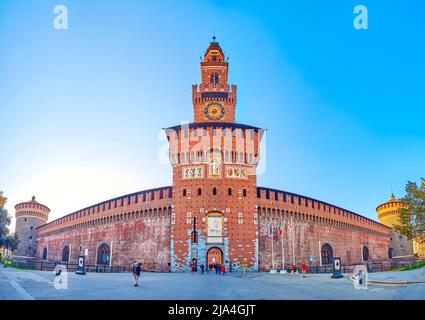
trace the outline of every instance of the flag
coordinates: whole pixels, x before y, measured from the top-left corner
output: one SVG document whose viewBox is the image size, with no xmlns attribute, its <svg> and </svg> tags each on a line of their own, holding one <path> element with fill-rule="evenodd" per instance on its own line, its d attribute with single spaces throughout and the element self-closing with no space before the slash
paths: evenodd
<svg viewBox="0 0 425 320">
<path fill-rule="evenodd" d="M 284 226 L 282 221 L 281 221 L 279 230 L 279 234 L 282 235 L 283 234 Z"/>
</svg>

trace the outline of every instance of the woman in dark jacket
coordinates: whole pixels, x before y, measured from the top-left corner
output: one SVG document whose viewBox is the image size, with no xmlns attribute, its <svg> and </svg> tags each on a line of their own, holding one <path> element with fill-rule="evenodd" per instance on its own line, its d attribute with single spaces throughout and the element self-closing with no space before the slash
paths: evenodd
<svg viewBox="0 0 425 320">
<path fill-rule="evenodd" d="M 141 263 L 138 263 L 136 261 L 133 267 L 133 274 L 135 283 L 134 286 L 138 287 L 138 283 L 141 271 Z"/>
</svg>

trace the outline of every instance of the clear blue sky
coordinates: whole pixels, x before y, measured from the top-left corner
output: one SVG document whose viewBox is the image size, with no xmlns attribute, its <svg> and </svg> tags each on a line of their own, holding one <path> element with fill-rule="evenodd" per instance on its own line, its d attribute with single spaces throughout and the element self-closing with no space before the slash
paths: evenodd
<svg viewBox="0 0 425 320">
<path fill-rule="evenodd" d="M 16 203 L 28 200 L 34 195 L 53 210 L 50 218 L 56 218 L 84 207 L 113 197 L 149 188 L 171 184 L 171 167 L 157 159 L 164 142 L 159 139 L 161 128 L 192 120 L 191 85 L 199 82 L 199 61 L 211 38 L 213 29 L 230 62 L 230 82 L 238 85 L 237 122 L 268 128 L 266 173 L 258 177 L 258 185 L 291 191 L 332 203 L 374 219 L 376 206 L 389 198 L 392 183 L 395 196 L 403 197 L 405 183 L 425 175 L 425 39 L 425 5 L 423 1 L 279 1 L 266 3 L 261 1 L 165 1 L 1 0 L 0 5 L 0 109 L 1 125 L 0 188 L 9 197 L 8 209 L 11 214 Z M 53 6 L 65 4 L 69 12 L 69 30 L 59 31 L 53 28 Z M 359 4 L 367 5 L 369 12 L 369 30 L 355 30 L 353 8 Z"/>
</svg>

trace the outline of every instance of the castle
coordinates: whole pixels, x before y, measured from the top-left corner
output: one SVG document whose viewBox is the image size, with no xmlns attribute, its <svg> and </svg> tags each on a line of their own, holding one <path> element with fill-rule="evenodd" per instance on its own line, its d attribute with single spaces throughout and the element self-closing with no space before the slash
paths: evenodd
<svg viewBox="0 0 425 320">
<path fill-rule="evenodd" d="M 228 84 L 228 63 L 218 42 L 213 38 L 201 61 L 201 84 L 192 86 L 194 121 L 186 125 L 179 125 L 164 129 L 169 142 L 169 156 L 173 172 L 172 185 L 133 193 L 92 205 L 47 223 L 49 209 L 34 200 L 16 206 L 17 234 L 26 229 L 17 253 L 35 255 L 36 259 L 53 261 L 76 262 L 79 255 L 86 255 L 86 265 L 129 266 L 136 260 L 142 260 L 144 270 L 177 272 L 190 270 L 190 266 L 208 265 L 215 262 L 231 265 L 236 269 L 243 267 L 253 271 L 276 269 L 303 262 L 319 266 L 331 264 L 333 257 L 340 257 L 343 264 L 362 263 L 371 260 L 388 260 L 391 228 L 355 213 L 322 201 L 285 191 L 257 186 L 257 167 L 261 153 L 260 147 L 264 129 L 236 122 L 237 86 Z"/>
</svg>

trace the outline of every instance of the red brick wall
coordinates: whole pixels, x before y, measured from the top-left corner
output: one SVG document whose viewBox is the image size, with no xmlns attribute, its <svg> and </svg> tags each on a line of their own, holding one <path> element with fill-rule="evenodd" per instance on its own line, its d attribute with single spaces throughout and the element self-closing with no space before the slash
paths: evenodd
<svg viewBox="0 0 425 320">
<path fill-rule="evenodd" d="M 308 262 L 311 254 L 317 258 L 317 265 L 320 265 L 321 246 L 327 242 L 333 247 L 333 256 L 341 258 L 343 264 L 362 263 L 362 246 L 366 245 L 369 250 L 369 254 L 373 260 L 388 260 L 388 249 L 390 245 L 390 228 L 371 220 L 348 211 L 317 200 L 281 191 L 264 188 L 259 188 L 260 192 L 257 210 L 259 217 L 259 270 L 269 270 L 272 266 L 271 241 L 272 237 L 269 235 L 270 223 L 273 225 L 274 239 L 273 245 L 275 268 L 280 268 L 282 264 L 282 238 L 279 233 L 280 221 L 284 222 L 285 228 L 283 240 L 285 263 L 293 264 L 292 244 L 294 238 L 295 258 L 296 263 Z M 294 229 L 293 234 L 290 224 L 292 218 Z"/>
<path fill-rule="evenodd" d="M 170 253 L 170 218 L 167 212 L 161 215 L 133 218 L 130 216 L 128 220 L 112 223 L 107 223 L 96 225 L 92 227 L 76 229 L 49 235 L 38 238 L 37 249 L 37 258 L 41 260 L 44 247 L 48 247 L 48 260 L 61 261 L 62 257 L 62 251 L 65 245 L 70 246 L 71 251 L 70 258 L 70 262 L 77 263 L 77 259 L 80 253 L 80 246 L 82 246 L 81 254 L 84 254 L 84 250 L 88 248 L 88 255 L 86 258 L 86 264 L 95 265 L 97 249 L 102 243 L 108 244 L 111 249 L 111 266 L 132 266 L 135 260 L 141 260 L 143 269 L 147 270 L 164 271 L 169 271 Z"/>
</svg>

